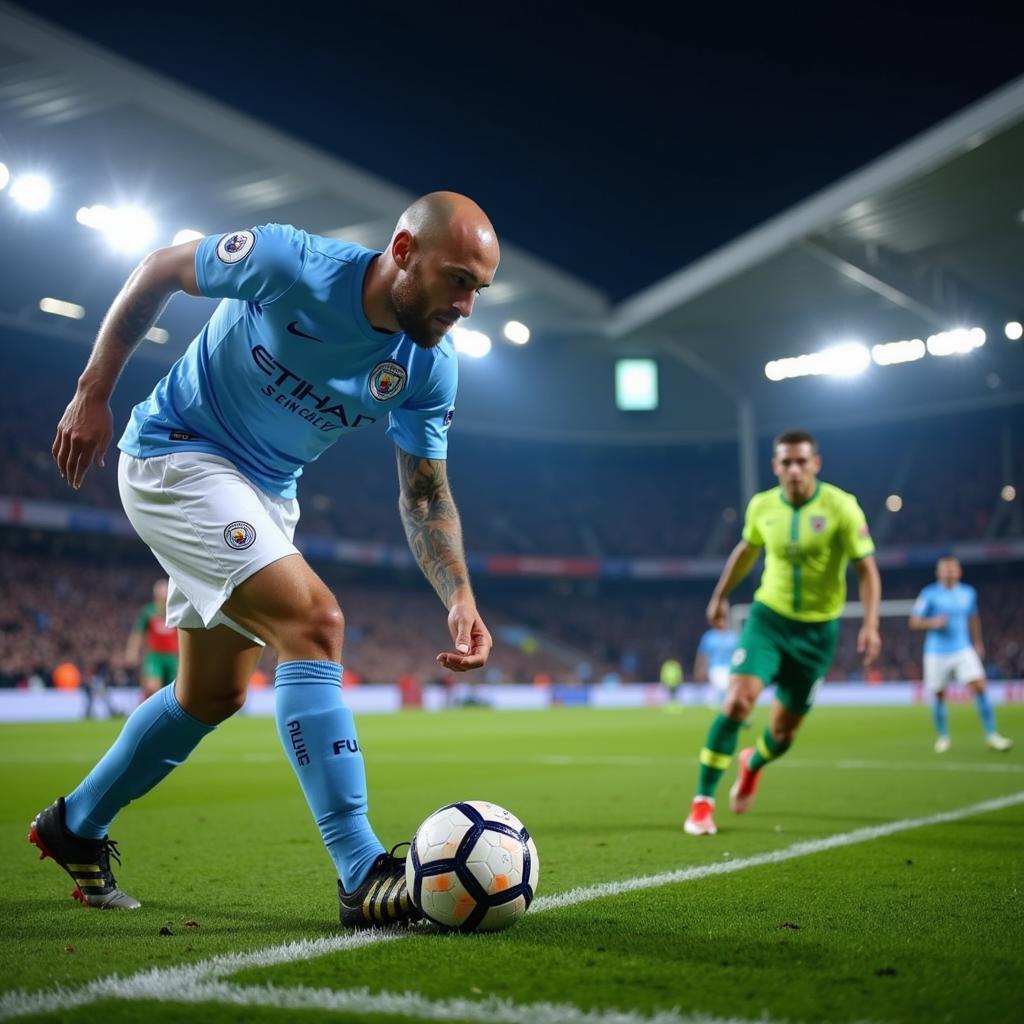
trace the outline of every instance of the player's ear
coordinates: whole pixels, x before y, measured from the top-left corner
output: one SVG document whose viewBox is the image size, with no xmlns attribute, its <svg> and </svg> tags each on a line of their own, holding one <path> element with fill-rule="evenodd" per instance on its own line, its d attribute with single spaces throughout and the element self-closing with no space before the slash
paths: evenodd
<svg viewBox="0 0 1024 1024">
<path fill-rule="evenodd" d="M 412 235 L 408 230 L 404 229 L 397 232 L 392 240 L 391 247 L 391 254 L 395 264 L 403 270 L 407 268 L 414 246 L 414 240 Z"/>
</svg>

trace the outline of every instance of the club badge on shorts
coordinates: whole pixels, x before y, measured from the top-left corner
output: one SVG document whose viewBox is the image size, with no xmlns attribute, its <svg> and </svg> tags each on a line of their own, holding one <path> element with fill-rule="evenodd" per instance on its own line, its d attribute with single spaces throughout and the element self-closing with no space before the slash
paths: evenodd
<svg viewBox="0 0 1024 1024">
<path fill-rule="evenodd" d="M 250 547 L 256 539 L 256 531 L 252 525 L 243 521 L 236 521 L 229 524 L 224 531 L 224 539 L 226 544 L 233 549 L 240 550 Z"/>
<path fill-rule="evenodd" d="M 380 401 L 387 401 L 398 395 L 404 388 L 407 378 L 407 372 L 405 368 L 392 361 L 385 361 L 377 365 L 370 374 L 369 381 L 369 388 L 374 398 Z"/>
<path fill-rule="evenodd" d="M 225 264 L 234 264 L 239 262 L 247 256 L 255 244 L 255 235 L 250 231 L 241 231 L 224 235 L 219 242 L 216 250 L 218 258 Z"/>
</svg>

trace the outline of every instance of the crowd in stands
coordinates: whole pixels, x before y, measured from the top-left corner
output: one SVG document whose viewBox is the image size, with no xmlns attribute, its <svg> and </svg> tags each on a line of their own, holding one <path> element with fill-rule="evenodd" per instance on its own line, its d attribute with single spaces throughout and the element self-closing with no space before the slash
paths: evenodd
<svg viewBox="0 0 1024 1024">
<path fill-rule="evenodd" d="M 453 437 L 449 473 L 462 516 L 467 549 L 471 552 L 596 557 L 704 557 L 724 555 L 738 539 L 743 525 L 734 449 L 727 445 L 679 449 L 593 449 L 589 447 L 527 449 L 508 442 Z M 954 430 L 947 439 L 935 425 L 926 439 L 910 428 L 894 441 L 868 438 L 867 449 L 823 437 L 823 478 L 857 494 L 880 545 L 1024 537 L 1024 495 L 1004 502 L 997 420 L 990 419 L 968 438 Z M 301 533 L 401 545 L 405 542 L 396 509 L 398 486 L 393 450 L 382 432 L 364 445 L 339 445 L 307 469 L 300 483 Z M 49 449 L 58 412 L 38 406 L 16 414 L 9 407 L 0 414 L 0 495 L 118 509 L 115 452 L 104 469 L 90 473 L 79 492 L 70 491 L 55 472 Z M 879 472 L 876 453 L 884 443 L 892 453 L 893 472 Z M 885 508 L 887 496 L 898 493 L 903 507 L 894 513 Z M 911 460 L 914 472 L 899 473 L 899 460 Z"/>
<path fill-rule="evenodd" d="M 742 526 L 737 445 L 730 442 L 669 447 L 604 446 L 532 443 L 476 437 L 459 431 L 457 418 L 451 436 L 449 473 L 462 516 L 467 550 L 472 552 L 589 557 L 711 557 L 724 555 L 738 539 Z M 822 432 L 823 478 L 857 494 L 880 545 L 1024 537 L 1024 408 L 1012 408 L 932 419 Z M 55 426 L 71 393 L 84 346 L 72 346 L 59 373 L 47 345 L 0 353 L 0 370 L 20 380 L 0 411 L 0 495 L 117 509 L 116 452 L 112 447 L 105 469 L 91 472 L 78 492 L 71 491 L 56 474 L 50 452 Z M 398 486 L 393 447 L 379 424 L 352 443 L 343 441 L 306 469 L 300 484 L 300 533 L 403 545 L 404 540 L 396 508 Z M 116 443 L 134 401 L 142 399 L 165 368 L 141 357 L 129 363 L 113 401 Z M 769 438 L 759 439 L 758 487 L 771 487 Z M 1002 489 L 1016 480 L 1021 495 L 1009 503 L 1001 498 Z M 886 498 L 899 494 L 903 508 L 886 510 Z"/>
<path fill-rule="evenodd" d="M 101 671 L 114 685 L 135 683 L 135 667 L 125 661 L 125 644 L 141 607 L 148 602 L 160 567 L 108 559 L 105 567 L 90 559 L 18 554 L 6 550 L 0 559 L 0 687 L 52 687 Z M 345 662 L 347 683 L 394 683 L 410 677 L 421 683 L 450 681 L 434 660 L 437 653 L 452 649 L 445 609 L 424 580 L 415 579 L 404 586 L 383 588 L 344 581 L 330 581 L 345 615 Z M 499 637 L 492 659 L 478 680 L 496 683 L 548 679 L 559 682 L 574 679 L 577 663 L 574 652 L 556 650 L 514 629 L 515 621 L 499 609 L 482 606 L 487 623 Z M 611 672 L 612 666 L 596 658 L 594 672 Z M 273 658 L 261 660 L 261 669 L 272 672 Z"/>
<path fill-rule="evenodd" d="M 478 584 L 480 608 L 497 641 L 489 666 L 474 678 L 491 683 L 551 682 L 654 681 L 665 658 L 679 658 L 689 679 L 699 639 L 705 629 L 704 610 L 709 586 L 662 584 L 639 587 L 487 581 Z M 147 602 L 159 567 L 128 553 L 132 542 L 110 541 L 103 554 L 19 553 L 0 550 L 0 686 L 54 686 L 101 670 L 114 683 L 133 683 L 133 667 L 124 661 L 125 644 L 140 607 Z M 433 658 L 450 646 L 444 609 L 425 581 L 414 576 L 385 584 L 371 577 L 356 580 L 332 576 L 331 566 L 317 566 L 337 596 L 346 617 L 345 664 L 349 683 L 447 682 Z M 993 678 L 1024 678 L 1024 582 L 1005 577 L 978 581 L 976 573 L 987 650 L 986 667 Z M 857 621 L 843 620 L 839 652 L 829 679 L 867 678 L 871 680 L 920 679 L 922 634 L 911 632 L 903 616 L 882 619 L 883 657 L 866 676 L 855 651 Z M 886 573 L 886 596 L 912 598 L 929 579 L 926 573 Z M 261 669 L 272 672 L 273 661 L 265 658 Z"/>
<path fill-rule="evenodd" d="M 460 434 L 455 420 L 449 470 L 469 552 L 615 558 L 723 557 L 737 541 L 742 527 L 737 448 L 733 443 L 654 447 L 529 444 Z M 857 494 L 880 546 L 1024 537 L 1024 410 L 1011 408 L 822 433 L 823 478 Z M 481 609 L 498 640 L 487 681 L 654 680 L 665 657 L 677 657 L 690 669 L 703 624 L 704 604 L 711 584 L 682 586 L 503 584 L 478 578 Z M 30 531 L 0 527 L 0 685 L 51 684 L 59 667 L 69 665 L 80 674 L 103 671 L 115 681 L 132 681 L 132 667 L 123 662 L 124 641 L 159 569 L 138 542 L 77 536 L 28 553 L 20 541 Z M 17 382 L 0 411 L 0 496 L 119 510 L 115 448 L 75 492 L 58 477 L 50 452 L 54 431 L 86 354 L 84 346 L 69 343 L 59 360 L 48 345 L 0 346 L 0 373 Z M 338 577 L 335 588 L 347 617 L 346 666 L 353 681 L 389 682 L 412 676 L 425 682 L 438 675 L 433 656 L 449 644 L 442 607 L 422 579 L 382 574 Z M 341 443 L 308 468 L 300 482 L 301 534 L 405 545 L 396 506 L 398 489 L 393 447 L 378 425 L 356 443 Z M 1024 677 L 1019 610 L 1024 604 L 1024 582 L 1008 573 L 980 589 L 992 675 Z M 885 655 L 875 674 L 885 679 L 918 677 L 921 636 L 910 634 L 902 620 L 884 621 Z M 165 367 L 143 356 L 129 364 L 113 404 L 116 442 L 133 402 L 145 395 Z M 845 624 L 833 676 L 845 678 L 858 674 L 854 626 Z M 928 580 L 906 573 L 885 575 L 886 597 L 911 596 Z M 760 439 L 759 486 L 770 486 L 770 439 Z M 886 498 L 898 493 L 903 505 L 897 512 L 886 508 Z M 1022 494 L 1001 494 L 1016 481 Z"/>
</svg>

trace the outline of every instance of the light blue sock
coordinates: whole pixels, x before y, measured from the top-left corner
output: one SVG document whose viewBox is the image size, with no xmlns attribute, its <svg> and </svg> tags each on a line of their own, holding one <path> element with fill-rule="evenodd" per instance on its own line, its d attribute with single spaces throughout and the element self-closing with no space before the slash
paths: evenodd
<svg viewBox="0 0 1024 1024">
<path fill-rule="evenodd" d="M 96 839 L 103 838 L 117 813 L 130 802 L 148 792 L 177 766 L 183 762 L 202 739 L 215 728 L 196 719 L 184 710 L 175 697 L 173 684 L 169 684 L 140 704 L 126 721 L 117 739 L 101 760 L 66 799 L 66 826 L 72 832 L 84 838 Z"/>
<path fill-rule="evenodd" d="M 944 738 L 948 738 L 948 714 L 947 707 L 944 700 L 934 700 L 932 707 L 932 711 L 933 719 L 936 731 L 939 737 Z"/>
<path fill-rule="evenodd" d="M 985 735 L 988 736 L 996 732 L 996 727 L 994 711 L 988 697 L 987 690 L 977 694 L 975 699 L 978 712 L 983 724 Z"/>
<path fill-rule="evenodd" d="M 278 732 L 345 890 L 350 893 L 363 881 L 372 863 L 385 850 L 368 823 L 366 775 L 351 711 L 344 705 L 341 690 L 341 665 L 325 661 L 290 661 L 278 665 L 275 681 L 275 714 Z"/>
</svg>

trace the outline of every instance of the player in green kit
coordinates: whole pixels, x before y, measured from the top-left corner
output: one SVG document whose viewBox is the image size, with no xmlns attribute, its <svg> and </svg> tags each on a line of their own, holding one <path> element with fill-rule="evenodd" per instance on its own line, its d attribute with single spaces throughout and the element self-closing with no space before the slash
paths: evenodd
<svg viewBox="0 0 1024 1024">
<path fill-rule="evenodd" d="M 142 700 L 146 699 L 163 687 L 173 682 L 177 676 L 179 655 L 177 627 L 166 625 L 166 613 L 168 586 L 166 578 L 161 578 L 153 584 L 153 600 L 139 611 L 125 650 L 125 660 L 128 665 L 140 669 L 140 684 Z"/>
<path fill-rule="evenodd" d="M 854 496 L 816 478 L 822 465 L 815 438 L 805 431 L 789 431 L 775 438 L 772 467 L 780 486 L 754 495 L 747 508 L 742 539 L 730 555 L 707 608 L 707 619 L 714 624 L 727 610 L 727 595 L 747 576 L 765 549 L 765 565 L 760 586 L 733 657 L 729 688 L 723 706 L 711 726 L 701 753 L 698 789 L 683 829 L 691 836 L 717 833 L 713 815 L 716 788 L 736 749 L 739 731 L 766 685 L 776 685 L 769 725 L 753 747 L 741 751 L 739 777 L 730 792 L 730 810 L 741 815 L 750 808 L 763 766 L 787 751 L 834 657 L 838 639 L 838 619 L 846 598 L 846 567 L 853 559 L 865 614 L 857 645 L 867 665 L 880 653 L 878 622 L 881 583 L 873 555 L 874 548 L 863 512 Z"/>
</svg>

